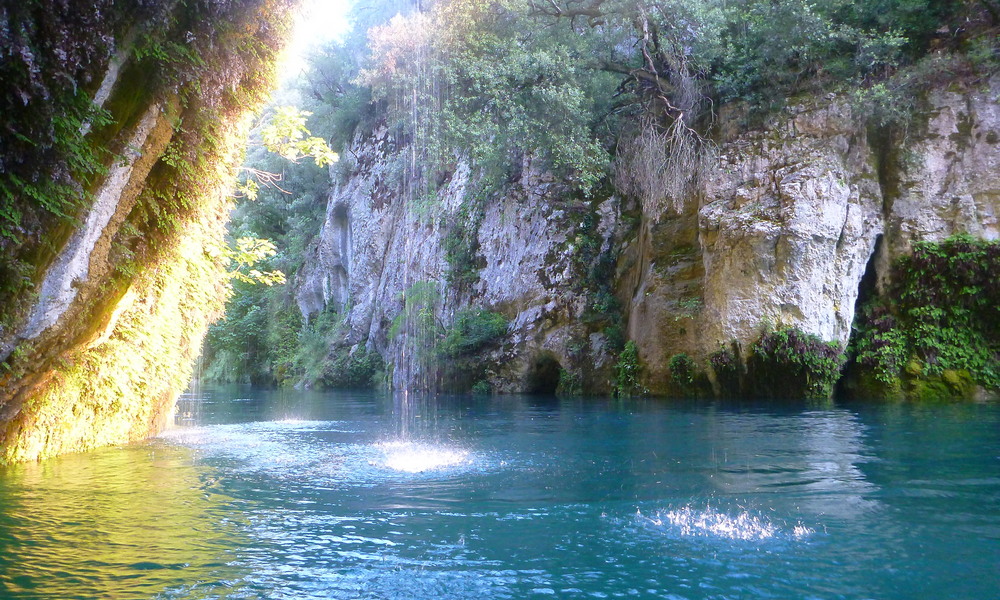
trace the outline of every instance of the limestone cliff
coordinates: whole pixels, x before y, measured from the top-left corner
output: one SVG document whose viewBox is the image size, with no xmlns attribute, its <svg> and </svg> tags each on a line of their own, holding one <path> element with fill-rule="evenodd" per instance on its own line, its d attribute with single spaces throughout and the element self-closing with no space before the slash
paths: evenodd
<svg viewBox="0 0 1000 600">
<path fill-rule="evenodd" d="M 2 213 L 0 312 L 0 462 L 24 460 L 146 437 L 163 428 L 186 381 L 208 323 L 220 313 L 228 288 L 222 253 L 234 171 L 242 155 L 248 116 L 268 95 L 276 55 L 284 40 L 289 3 L 283 0 L 182 2 L 27 3 L 0 9 L 0 46 L 3 52 Z"/>
<path fill-rule="evenodd" d="M 592 390 L 607 390 L 613 358 L 604 348 L 602 336 L 581 321 L 589 300 L 573 250 L 582 220 L 595 213 L 603 215 L 593 233 L 607 251 L 617 222 L 617 199 L 593 202 L 570 199 L 566 187 L 525 161 L 519 177 L 499 201 L 481 202 L 471 192 L 476 186 L 465 163 L 457 165 L 431 205 L 391 191 L 391 165 L 385 158 L 392 141 L 383 126 L 358 144 L 351 175 L 333 191 L 322 231 L 297 285 L 298 305 L 305 315 L 312 314 L 331 304 L 346 313 L 347 344 L 368 344 L 380 352 L 392 367 L 391 385 L 398 388 L 435 388 L 434 340 L 417 341 L 422 332 L 399 328 L 408 292 L 415 284 L 430 283 L 436 290 L 434 302 L 428 303 L 436 325 L 451 324 L 457 311 L 473 305 L 501 312 L 510 319 L 509 335 L 502 347 L 493 349 L 486 378 L 495 390 L 511 392 L 538 388 L 554 392 L 561 370 L 592 367 L 585 381 Z M 477 248 L 469 256 L 474 265 L 448 265 L 445 247 L 456 230 L 471 230 L 472 240 L 458 240 Z M 467 267 L 477 275 L 465 285 L 447 282 L 450 270 Z"/>
<path fill-rule="evenodd" d="M 653 393 L 681 393 L 669 367 L 671 358 L 685 352 L 699 366 L 721 348 L 742 357 L 767 328 L 792 327 L 844 347 L 850 338 L 863 277 L 873 273 L 884 290 L 891 262 L 920 240 L 938 241 L 959 232 L 994 241 L 1000 236 L 997 217 L 1000 206 L 1000 78 L 929 90 L 905 137 L 891 140 L 865 126 L 846 99 L 833 95 L 794 102 L 759 128 L 742 127 L 736 109 L 721 114 L 714 167 L 695 192 L 662 214 L 648 214 L 614 191 L 589 200 L 579 199 L 528 160 L 502 194 L 482 203 L 472 192 L 476 183 L 463 164 L 450 173 L 435 203 L 422 203 L 393 190 L 387 152 L 394 142 L 384 128 L 356 141 L 350 172 L 332 193 L 322 234 L 298 282 L 299 308 L 308 315 L 332 303 L 345 312 L 350 327 L 344 343 L 374 347 L 393 366 L 391 383 L 397 387 L 421 387 L 431 366 L 415 361 L 403 338 L 413 334 L 392 327 L 406 307 L 406 292 L 416 282 L 432 282 L 440 296 L 432 305 L 436 322 L 445 327 L 464 306 L 481 306 L 503 313 L 510 321 L 507 338 L 482 354 L 485 379 L 499 391 L 554 391 L 557 386 L 599 393 L 610 391 L 622 341 L 620 324 L 638 347 L 644 386 Z M 457 286 L 447 256 L 457 222 L 472 232 L 465 266 L 476 276 Z"/>
</svg>

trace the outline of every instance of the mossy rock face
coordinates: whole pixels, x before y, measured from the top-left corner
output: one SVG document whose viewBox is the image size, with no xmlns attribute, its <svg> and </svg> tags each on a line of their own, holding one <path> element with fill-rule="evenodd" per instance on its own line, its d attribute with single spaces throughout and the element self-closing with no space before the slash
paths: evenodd
<svg viewBox="0 0 1000 600">
<path fill-rule="evenodd" d="M 924 365 L 917 359 L 908 362 L 903 374 L 888 383 L 880 380 L 871 373 L 852 373 L 845 382 L 844 392 L 850 397 L 871 400 L 929 402 L 950 402 L 974 400 L 984 395 L 984 389 L 978 385 L 967 370 L 944 369 L 940 374 L 930 375 L 925 373 Z"/>
<path fill-rule="evenodd" d="M 888 383 L 880 380 L 871 373 L 851 373 L 844 382 L 842 390 L 848 397 L 869 400 L 902 401 L 907 397 L 904 387 L 904 381 L 898 377 L 893 379 Z"/>
<path fill-rule="evenodd" d="M 948 401 L 953 399 L 949 386 L 939 379 L 926 380 L 922 379 L 910 381 L 907 395 L 910 399 L 921 402 L 935 402 Z"/>
<path fill-rule="evenodd" d="M 973 400 L 977 396 L 978 387 L 968 371 L 947 369 L 938 375 L 906 378 L 906 394 L 909 399 L 916 401 L 933 402 L 964 401 Z"/>
</svg>

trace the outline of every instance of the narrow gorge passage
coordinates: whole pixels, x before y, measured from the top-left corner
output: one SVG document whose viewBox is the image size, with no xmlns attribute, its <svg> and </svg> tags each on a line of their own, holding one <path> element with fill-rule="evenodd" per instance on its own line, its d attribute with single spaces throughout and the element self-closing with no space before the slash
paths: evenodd
<svg viewBox="0 0 1000 600">
<path fill-rule="evenodd" d="M 0 595 L 15 600 L 82 598 L 736 598 L 989 597 L 1000 561 L 995 499 L 1000 497 L 1000 27 L 996 0 L 787 1 L 734 0 L 303 0 L 28 0 L 0 5 Z"/>
</svg>

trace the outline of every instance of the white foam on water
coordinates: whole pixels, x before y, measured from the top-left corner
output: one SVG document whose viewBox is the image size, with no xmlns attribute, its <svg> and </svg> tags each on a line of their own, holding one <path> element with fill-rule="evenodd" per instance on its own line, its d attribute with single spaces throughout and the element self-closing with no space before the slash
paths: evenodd
<svg viewBox="0 0 1000 600">
<path fill-rule="evenodd" d="M 710 508 L 696 508 L 688 505 L 677 509 L 656 511 L 652 516 L 647 516 L 637 511 L 637 520 L 659 528 L 669 528 L 683 536 L 714 537 L 733 540 L 754 541 L 770 539 L 782 533 L 782 528 L 758 515 L 745 510 L 733 515 Z M 798 524 L 792 528 L 790 535 L 795 538 L 802 538 L 814 533 L 814 529 Z"/>
<path fill-rule="evenodd" d="M 377 444 L 377 446 L 384 454 L 382 465 L 391 470 L 408 473 L 419 473 L 469 465 L 473 462 L 469 452 L 465 450 L 405 441 L 397 441 Z"/>
</svg>

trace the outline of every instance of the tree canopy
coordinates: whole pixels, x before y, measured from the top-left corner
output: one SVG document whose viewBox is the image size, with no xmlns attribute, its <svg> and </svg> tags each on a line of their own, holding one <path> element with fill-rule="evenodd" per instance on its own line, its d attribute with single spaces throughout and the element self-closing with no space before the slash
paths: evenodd
<svg viewBox="0 0 1000 600">
<path fill-rule="evenodd" d="M 994 25 L 996 3 L 991 0 L 782 0 L 462 0 L 406 1 L 358 3 L 355 33 L 315 61 L 310 87 L 316 100 L 338 128 L 335 146 L 346 144 L 354 127 L 380 119 L 389 124 L 418 166 L 405 177 L 417 179 L 451 165 L 460 154 L 478 168 L 502 172 L 514 169 L 528 155 L 586 194 L 607 174 L 620 141 L 636 138 L 645 128 L 675 141 L 679 130 L 708 137 L 717 106 L 739 100 L 763 112 L 801 91 L 872 87 L 935 49 L 961 50 L 971 38 L 969 23 L 980 19 L 979 32 Z M 995 41 L 986 52 L 996 61 Z"/>
</svg>

